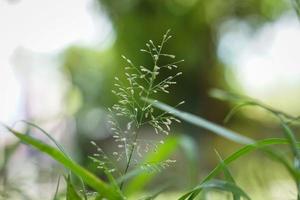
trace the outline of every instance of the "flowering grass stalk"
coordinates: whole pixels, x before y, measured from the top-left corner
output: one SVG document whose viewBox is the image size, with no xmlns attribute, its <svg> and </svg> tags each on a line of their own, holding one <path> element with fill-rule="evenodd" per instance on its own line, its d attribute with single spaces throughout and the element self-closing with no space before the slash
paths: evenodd
<svg viewBox="0 0 300 200">
<path fill-rule="evenodd" d="M 170 131 L 170 126 L 173 121 L 180 121 L 166 112 L 156 113 L 151 103 L 141 100 L 141 97 L 148 98 L 155 94 L 162 93 L 169 93 L 170 86 L 176 84 L 175 79 L 183 73 L 178 72 L 165 78 L 161 77 L 161 70 L 172 70 L 177 69 L 179 63 L 183 62 L 183 60 L 179 60 L 163 64 L 159 63 L 162 57 L 171 59 L 175 59 L 174 55 L 164 52 L 165 45 L 171 37 L 168 30 L 163 36 L 161 41 L 157 46 L 151 39 L 146 45 L 146 49 L 141 49 L 140 51 L 149 55 L 153 60 L 152 66 L 146 67 L 141 65 L 139 66 L 135 64 L 129 59 L 122 54 L 122 58 L 126 61 L 127 65 L 125 68 L 125 81 L 122 81 L 121 78 L 115 77 L 115 90 L 111 91 L 118 97 L 118 102 L 109 109 L 111 129 L 113 132 L 113 136 L 118 145 L 119 148 L 123 149 L 122 152 L 114 152 L 113 154 L 119 158 L 116 159 L 120 160 L 125 155 L 126 159 L 126 163 L 123 175 L 127 174 L 130 167 L 135 153 L 140 156 L 144 153 L 147 153 L 152 147 L 156 148 L 156 144 L 150 141 L 145 144 L 144 152 L 141 152 L 140 144 L 145 142 L 138 137 L 140 131 L 143 126 L 148 125 L 152 127 L 156 134 L 162 133 L 168 135 Z M 122 121 L 126 121 L 125 129 L 121 126 Z M 119 188 L 123 187 L 124 182 L 122 182 Z M 183 103 L 182 101 L 177 106 Z"/>
</svg>

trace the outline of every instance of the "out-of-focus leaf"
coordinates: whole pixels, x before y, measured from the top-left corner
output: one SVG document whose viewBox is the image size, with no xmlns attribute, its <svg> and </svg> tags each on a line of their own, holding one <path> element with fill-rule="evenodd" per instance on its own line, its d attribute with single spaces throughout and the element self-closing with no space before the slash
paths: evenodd
<svg viewBox="0 0 300 200">
<path fill-rule="evenodd" d="M 147 155 L 143 162 L 146 163 L 158 163 L 163 161 L 166 159 L 178 148 L 179 144 L 179 137 L 174 136 L 174 137 L 170 136 L 165 140 L 164 144 L 163 144 L 158 147 L 156 152 L 153 152 Z M 139 191 L 144 188 L 144 186 L 148 184 L 156 175 L 157 173 L 142 172 L 126 184 L 124 192 L 129 195 Z"/>
<path fill-rule="evenodd" d="M 67 187 L 66 200 L 82 200 L 82 199 L 76 191 L 70 179 L 70 175 L 68 175 L 67 179 L 66 177 Z"/>
<path fill-rule="evenodd" d="M 297 163 L 299 163 L 298 166 L 296 166 L 299 170 L 300 164 L 300 151 L 298 147 L 297 146 L 297 141 L 294 133 L 291 129 L 287 124 L 288 123 L 284 122 L 281 118 L 281 124 L 283 128 L 285 136 L 288 140 L 290 144 L 291 148 L 292 151 L 295 157 Z"/>
<path fill-rule="evenodd" d="M 255 106 L 263 109 L 273 114 L 279 120 L 284 132 L 284 136 L 286 137 L 289 142 L 292 153 L 293 153 L 295 162 L 294 167 L 291 167 L 284 158 L 282 158 L 276 153 L 269 150 L 264 151 L 272 158 L 283 164 L 286 168 L 291 174 L 295 180 L 297 184 L 298 192 L 298 199 L 300 199 L 300 181 L 299 177 L 300 167 L 300 151 L 297 145 L 297 140 L 295 134 L 289 126 L 290 123 L 294 122 L 299 121 L 300 118 L 291 115 L 276 109 L 272 108 L 271 106 L 267 105 L 249 97 L 239 95 L 226 92 L 218 89 L 211 90 L 211 96 L 219 99 L 233 101 L 237 101 L 241 103 L 235 107 L 229 114 L 226 119 L 228 119 L 238 110 L 246 106 Z"/>
<path fill-rule="evenodd" d="M 45 135 L 49 140 L 50 138 L 50 141 L 54 143 L 57 148 L 68 158 L 73 161 L 73 159 L 68 154 L 62 145 L 53 138 L 49 133 L 39 126 L 33 123 L 29 122 L 25 120 L 20 121 L 30 126 L 35 128 Z M 84 200 L 87 200 L 87 196 L 86 194 L 87 192 L 83 181 L 81 177 L 78 177 L 80 180 L 82 187 L 84 198 Z"/>
<path fill-rule="evenodd" d="M 210 92 L 210 96 L 222 100 L 239 103 L 240 104 L 235 107 L 234 107 L 227 117 L 228 118 L 230 118 L 234 113 L 235 115 L 236 111 L 244 107 L 249 106 L 255 106 L 263 109 L 271 113 L 277 118 L 284 121 L 289 123 L 298 122 L 300 118 L 299 116 L 294 116 L 276 109 L 264 103 L 250 97 L 246 96 L 244 96 L 228 92 L 218 89 L 212 89 Z"/>
<path fill-rule="evenodd" d="M 60 184 L 60 175 L 57 182 L 57 184 L 55 192 L 53 199 L 53 200 L 57 200 L 58 192 Z"/>
<path fill-rule="evenodd" d="M 219 153 L 215 150 L 218 157 L 219 157 L 220 163 L 223 169 L 223 171 L 225 178 L 226 181 L 232 183 L 232 184 L 236 184 L 236 183 L 231 173 L 230 172 L 230 171 L 227 166 L 224 162 Z M 232 193 L 233 197 L 233 200 L 240 200 L 240 195 L 235 193 Z"/>
<path fill-rule="evenodd" d="M 62 145 L 57 142 L 49 133 L 39 126 L 33 123 L 23 120 L 21 121 L 24 122 L 24 123 L 37 129 L 42 133 L 53 142 L 62 153 L 67 157 L 71 159 L 70 157 L 65 150 Z"/>
<path fill-rule="evenodd" d="M 31 137 L 32 136 L 25 135 L 18 132 L 8 127 L 6 128 L 22 141 L 32 146 L 42 152 L 47 154 L 54 159 L 70 170 L 75 174 L 80 177 L 91 187 L 101 194 L 102 196 L 112 200 L 119 200 L 123 199 L 120 193 L 112 188 L 100 179 L 73 161 L 71 160 L 67 157 L 60 151 L 53 147 L 46 144 L 41 141 Z"/>
<path fill-rule="evenodd" d="M 155 100 L 142 98 L 144 99 L 143 100 L 147 102 L 152 104 L 156 107 L 169 113 L 175 116 L 180 119 L 200 127 L 211 131 L 216 134 L 235 142 L 242 144 L 250 144 L 254 142 L 252 139 L 245 136 L 243 136 L 237 133 L 227 129 L 214 123 L 208 121 L 200 117 L 181 111 L 170 106 Z"/>
<path fill-rule="evenodd" d="M 300 19 L 300 0 L 291 0 L 294 8 L 297 14 L 299 19 Z"/>
<path fill-rule="evenodd" d="M 274 145 L 285 144 L 289 144 L 289 142 L 287 139 L 279 138 L 272 138 L 270 139 L 266 139 L 258 141 L 253 144 L 247 145 L 235 152 L 225 159 L 224 158 L 223 163 L 218 164 L 202 181 L 200 185 L 204 183 L 208 182 L 211 180 L 221 172 L 223 168 L 223 164 L 228 165 L 232 162 L 237 160 L 238 158 L 242 157 L 251 152 L 255 150 L 263 149 L 270 146 Z M 198 194 L 201 191 L 200 187 L 199 189 L 192 191 L 194 192 L 189 192 L 182 196 L 183 200 L 184 199 L 188 197 L 193 193 L 193 196 Z M 300 143 L 297 143 L 298 148 L 300 147 Z M 297 173 L 294 169 L 293 172 Z"/>
<path fill-rule="evenodd" d="M 235 184 L 231 182 L 219 180 L 210 180 L 210 181 L 203 183 L 198 186 L 191 191 L 186 194 L 180 198 L 178 199 L 180 200 L 184 200 L 189 199 L 187 200 L 192 200 L 196 198 L 197 194 L 203 190 L 208 190 L 215 189 L 223 191 L 227 191 L 245 198 L 249 200 L 251 199 L 242 189 Z"/>
</svg>

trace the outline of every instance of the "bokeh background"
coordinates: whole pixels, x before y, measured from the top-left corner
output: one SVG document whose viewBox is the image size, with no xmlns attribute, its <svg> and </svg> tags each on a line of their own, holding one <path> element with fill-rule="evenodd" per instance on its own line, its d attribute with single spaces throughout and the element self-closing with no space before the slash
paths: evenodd
<svg viewBox="0 0 300 200">
<path fill-rule="evenodd" d="M 139 52 L 148 40 L 159 41 L 167 29 L 171 29 L 172 38 L 166 47 L 169 51 L 185 61 L 178 70 L 183 72 L 183 76 L 178 79 L 178 84 L 170 94 L 162 96 L 158 99 L 172 106 L 183 100 L 186 102 L 180 109 L 200 116 L 253 138 L 259 139 L 271 136 L 280 136 L 280 129 L 277 122 L 273 117 L 258 109 L 245 109 L 237 114 L 227 125 L 222 123 L 232 104 L 209 97 L 209 91 L 214 88 L 218 88 L 253 97 L 293 115 L 300 114 L 299 100 L 300 78 L 300 24 L 292 5 L 293 1 L 285 0 L 138 0 L 12 0 L 1 0 L 0 8 L 0 121 L 11 126 L 25 128 L 20 120 L 32 121 L 41 126 L 66 147 L 67 151 L 82 165 L 89 167 L 91 163 L 86 157 L 94 151 L 89 141 L 94 140 L 107 151 L 111 153 L 113 144 L 107 125 L 107 110 L 116 100 L 111 91 L 113 87 L 113 77 L 122 74 L 125 64 L 121 58 L 122 53 L 135 62 L 147 66 L 151 64 L 144 54 Z M 2 183 L 11 183 L 16 188 L 21 188 L 31 198 L 46 199 L 54 193 L 59 167 L 48 158 L 24 146 L 19 147 L 8 160 L 6 152 L 17 140 L 6 131 L 1 130 L 0 139 L 0 160 L 7 168 L 0 173 Z M 176 180 L 181 180 L 175 188 L 185 188 L 201 179 L 218 161 L 214 148 L 224 157 L 239 147 L 239 145 L 186 123 L 173 126 L 172 134 L 184 134 L 197 144 L 196 175 L 190 178 L 185 170 L 187 163 L 183 154 L 180 150 L 176 153 L 177 164 L 164 172 L 162 176 L 147 187 L 149 191 L 165 177 L 176 175 Z M 252 194 L 254 199 L 282 199 L 281 194 L 296 195 L 290 178 L 282 167 L 258 153 L 251 155 L 237 163 L 232 165 L 233 173 L 244 188 Z M 145 130 L 145 134 L 151 134 Z"/>
</svg>

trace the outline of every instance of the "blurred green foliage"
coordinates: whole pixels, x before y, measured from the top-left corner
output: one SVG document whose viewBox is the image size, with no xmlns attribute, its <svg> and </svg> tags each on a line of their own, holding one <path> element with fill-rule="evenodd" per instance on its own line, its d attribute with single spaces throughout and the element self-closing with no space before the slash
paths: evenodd
<svg viewBox="0 0 300 200">
<path fill-rule="evenodd" d="M 209 89 L 214 88 L 228 89 L 228 84 L 225 80 L 224 75 L 226 68 L 218 56 L 217 51 L 219 39 L 222 34 L 221 29 L 222 25 L 229 20 L 236 19 L 244 22 L 250 26 L 254 31 L 265 24 L 277 19 L 286 11 L 290 10 L 290 2 L 283 0 L 166 0 L 159 1 L 150 0 L 98 0 L 99 6 L 99 12 L 105 12 L 113 27 L 115 40 L 109 48 L 101 50 L 79 47 L 72 47 L 66 50 L 64 57 L 64 71 L 69 75 L 73 88 L 70 92 L 70 101 L 74 97 L 73 92 L 75 91 L 80 100 L 74 115 L 76 121 L 78 142 L 84 152 L 90 151 L 87 142 L 92 137 L 87 135 L 91 132 L 104 132 L 105 123 L 100 119 L 101 109 L 112 105 L 116 99 L 110 92 L 113 86 L 113 77 L 122 74 L 126 64 L 121 58 L 122 53 L 138 65 L 151 66 L 152 61 L 139 51 L 149 39 L 159 42 L 162 35 L 167 29 L 171 29 L 171 33 L 174 37 L 167 46 L 169 52 L 177 55 L 185 61 L 179 70 L 183 71 L 183 75 L 178 81 L 178 85 L 168 97 L 162 96 L 157 99 L 172 105 L 184 99 L 187 103 L 180 109 L 201 115 L 210 121 L 221 122 L 229 108 L 227 103 L 220 102 L 207 96 Z M 204 139 L 197 129 L 189 126 L 182 132 Z"/>
<path fill-rule="evenodd" d="M 150 66 L 152 62 L 143 54 L 138 52 L 140 48 L 144 46 L 145 42 L 150 38 L 154 41 L 159 41 L 163 32 L 170 28 L 175 39 L 171 41 L 167 48 L 176 55 L 180 55 L 180 59 L 185 59 L 182 69 L 184 73 L 174 93 L 170 95 L 169 99 L 161 99 L 173 103 L 185 99 L 187 103 L 185 110 L 200 112 L 210 119 L 219 121 L 223 118 L 224 106 L 208 98 L 207 92 L 211 87 L 227 88 L 224 78 L 224 66 L 217 56 L 217 48 L 221 25 L 229 19 L 236 19 L 243 20 L 255 29 L 267 22 L 277 19 L 283 12 L 289 8 L 288 2 L 283 0 L 230 0 L 226 1 L 220 0 L 165 0 L 161 1 L 145 0 L 99 0 L 100 11 L 106 13 L 113 26 L 116 39 L 111 48 L 99 51 L 91 49 L 76 47 L 69 48 L 66 52 L 64 66 L 71 78 L 72 82 L 79 90 L 83 98 L 83 103 L 78 116 L 85 110 L 100 106 L 110 106 L 114 99 L 110 93 L 113 76 L 121 73 L 125 64 L 120 58 L 121 53 L 132 59 L 135 63 Z M 220 114 L 213 112 L 217 110 Z"/>
</svg>

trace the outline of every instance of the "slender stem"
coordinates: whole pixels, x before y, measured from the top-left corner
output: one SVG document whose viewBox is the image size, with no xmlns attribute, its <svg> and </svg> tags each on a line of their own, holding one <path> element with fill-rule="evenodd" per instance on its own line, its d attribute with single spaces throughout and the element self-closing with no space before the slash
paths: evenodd
<svg viewBox="0 0 300 200">
<path fill-rule="evenodd" d="M 152 54 L 151 48 L 149 48 L 149 52 L 154 60 L 154 64 L 152 72 L 152 75 L 149 82 L 148 80 L 147 82 L 149 85 L 146 92 L 146 99 L 148 99 L 150 92 L 153 87 L 154 82 L 156 77 L 157 63 L 163 47 L 163 45 L 166 41 L 166 37 L 164 37 L 163 40 L 162 40 L 158 51 L 157 51 L 155 46 L 153 45 L 155 49 L 156 53 L 156 56 Z M 129 154 L 129 155 L 125 169 L 123 175 L 126 175 L 127 171 L 128 172 L 132 159 L 133 154 L 135 150 L 136 143 L 138 136 L 138 132 L 136 132 L 134 138 Z M 143 123 L 142 124 L 144 113 L 145 113 L 145 109 L 147 105 L 147 104 L 144 100 L 144 103 L 141 109 L 140 119 L 138 120 L 137 121 L 137 127 L 136 125 L 137 131 Z M 124 185 L 124 180 L 120 185 L 120 189 L 121 191 Z"/>
<path fill-rule="evenodd" d="M 136 144 L 135 146 L 135 143 L 137 139 L 138 134 L 136 132 L 134 139 L 134 141 L 131 148 L 128 160 L 126 166 L 125 170 L 124 171 L 123 175 L 127 175 L 125 174 L 127 173 L 130 166 L 130 165 L 132 158 L 135 148 Z M 122 190 L 124 183 L 124 181 L 122 181 L 122 183 L 120 185 L 120 190 Z"/>
<path fill-rule="evenodd" d="M 137 139 L 138 133 L 136 132 L 131 149 L 130 150 L 129 157 L 127 162 L 126 167 L 123 174 L 124 176 L 127 173 L 131 163 L 132 158 L 135 148 L 136 145 L 135 144 Z M 138 129 L 142 123 L 142 119 L 144 114 L 144 110 L 146 105 L 146 102 L 144 102 L 144 104 L 141 110 L 141 116 L 139 122 L 138 120 L 137 129 Z M 150 82 L 149 87 L 147 91 L 146 98 L 148 98 L 149 94 L 149 92 L 153 84 L 154 77 L 153 76 L 155 75 L 152 75 Z M 120 185 L 120 189 L 122 190 L 124 184 L 124 180 Z M 156 64 L 156 62 L 154 67 L 155 69 Z"/>
</svg>

